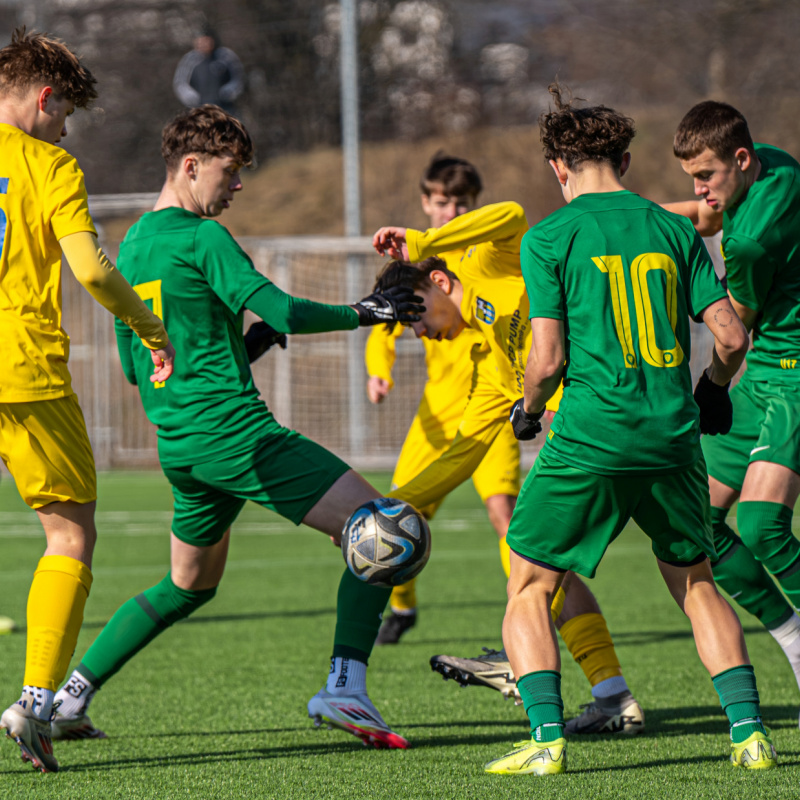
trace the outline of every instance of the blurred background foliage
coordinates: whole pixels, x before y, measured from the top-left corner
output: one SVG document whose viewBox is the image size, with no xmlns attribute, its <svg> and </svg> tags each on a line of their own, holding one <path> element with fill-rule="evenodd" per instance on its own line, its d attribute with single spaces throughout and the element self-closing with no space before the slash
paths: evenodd
<svg viewBox="0 0 800 800">
<path fill-rule="evenodd" d="M 671 135 L 681 116 L 696 101 L 711 97 L 733 103 L 747 115 L 755 138 L 800 154 L 800 93 L 793 54 L 800 39 L 800 3 L 779 0 L 494 0 L 360 0 L 359 58 L 365 231 L 385 222 L 421 224 L 416 188 L 419 174 L 438 146 L 474 160 L 485 175 L 486 200 L 520 199 L 533 223 L 561 201 L 541 157 L 534 121 L 548 102 L 547 85 L 556 77 L 588 102 L 609 104 L 635 117 L 638 129 L 629 187 L 657 200 L 690 195 L 691 187 L 671 155 Z M 234 232 L 259 234 L 336 233 L 342 232 L 338 49 L 340 8 L 337 3 L 307 0 L 0 0 L 0 33 L 4 42 L 19 23 L 59 36 L 78 52 L 99 80 L 100 97 L 90 112 L 75 114 L 65 146 L 77 156 L 85 172 L 90 193 L 157 191 L 164 176 L 159 151 L 160 127 L 182 107 L 172 91 L 173 70 L 203 24 L 213 26 L 223 44 L 238 53 L 247 73 L 247 90 L 239 102 L 240 115 L 254 137 L 261 166 L 247 181 L 256 188 L 225 217 Z"/>
</svg>

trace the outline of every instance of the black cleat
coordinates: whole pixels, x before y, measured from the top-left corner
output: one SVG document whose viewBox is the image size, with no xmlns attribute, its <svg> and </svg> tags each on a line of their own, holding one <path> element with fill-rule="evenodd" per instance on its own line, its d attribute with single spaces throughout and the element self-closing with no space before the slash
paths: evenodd
<svg viewBox="0 0 800 800">
<path fill-rule="evenodd" d="M 417 622 L 417 612 L 407 614 L 400 614 L 392 613 L 383 623 L 380 629 L 375 642 L 376 645 L 393 644 L 397 644 L 404 633 L 415 626 Z"/>
</svg>

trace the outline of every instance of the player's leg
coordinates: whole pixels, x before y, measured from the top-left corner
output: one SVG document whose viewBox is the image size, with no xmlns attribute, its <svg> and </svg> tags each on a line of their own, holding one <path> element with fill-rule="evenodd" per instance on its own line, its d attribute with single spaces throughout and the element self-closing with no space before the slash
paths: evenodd
<svg viewBox="0 0 800 800">
<path fill-rule="evenodd" d="M 678 604 L 690 620 L 699 656 L 710 675 L 730 724 L 731 759 L 734 766 L 762 769 L 772 768 L 777 765 L 775 752 L 762 722 L 760 704 L 755 675 L 748 656 L 740 623 L 732 609 L 717 591 L 708 561 L 704 560 L 687 567 L 672 565 L 659 561 L 659 567 L 670 591 Z"/>
<path fill-rule="evenodd" d="M 410 427 L 397 461 L 392 479 L 392 487 L 396 488 L 409 482 L 437 458 L 447 447 L 451 439 L 435 419 L 424 413 L 424 399 Z M 415 578 L 402 585 L 393 588 L 389 603 L 391 613 L 383 620 L 376 641 L 376 645 L 396 644 L 405 633 L 416 625 L 418 618 L 418 605 L 416 589 L 417 579 Z M 419 510 L 428 521 L 432 520 L 444 498 Z M 432 391 L 429 383 L 425 391 Z"/>
<path fill-rule="evenodd" d="M 761 397 L 749 383 L 741 381 L 731 393 L 734 409 L 734 426 L 727 436 L 703 437 L 701 442 L 709 473 L 709 485 L 714 543 L 719 558 L 711 563 L 715 580 L 739 605 L 752 614 L 766 627 L 782 648 L 800 685 L 800 618 L 765 569 L 776 570 L 784 576 L 792 604 L 796 606 L 800 598 L 790 596 L 800 585 L 792 564 L 797 560 L 797 542 L 791 531 L 791 510 L 797 497 L 796 486 L 800 440 L 793 424 L 793 398 L 781 398 L 774 389 L 768 398 Z M 748 475 L 748 493 L 740 501 L 741 514 L 740 539 L 727 524 L 729 510 L 742 491 Z M 760 555 L 761 550 L 772 553 L 768 565 Z M 773 545 L 761 546 L 761 536 L 772 541 Z M 770 461 L 750 461 L 768 455 Z M 766 482 L 762 478 L 762 470 L 766 470 Z M 778 541 L 778 551 L 771 550 Z"/>
<path fill-rule="evenodd" d="M 705 464 L 702 457 L 692 466 L 678 473 L 639 479 L 640 499 L 633 516 L 644 532 L 649 536 L 662 573 L 672 594 L 691 621 L 699 655 L 711 676 L 731 725 L 732 760 L 735 765 L 763 768 L 775 766 L 774 752 L 761 722 L 754 674 L 748 658 L 740 623 L 734 612 L 717 591 L 706 553 L 714 555 Z"/>
<path fill-rule="evenodd" d="M 49 723 L 55 692 L 66 671 L 76 644 L 92 579 L 91 560 L 96 537 L 94 522 L 96 483 L 93 457 L 82 414 L 76 398 L 70 397 L 34 403 L 3 404 L 0 408 L 0 454 L 13 476 L 24 501 L 37 511 L 47 539 L 47 548 L 37 567 L 28 597 L 26 661 L 23 691 L 20 700 L 3 713 L 1 725 L 20 747 L 24 758 L 44 771 L 57 771 L 58 765 L 52 754 Z"/>
<path fill-rule="evenodd" d="M 104 732 L 95 727 L 88 715 L 88 709 L 97 691 L 141 650 L 176 622 L 189 616 L 214 597 L 226 564 L 230 535 L 229 527 L 217 542 L 203 546 L 189 543 L 171 533 L 171 569 L 161 581 L 124 603 L 115 613 L 97 637 L 56 697 L 56 710 L 52 723 L 52 734 L 55 739 L 105 738 Z M 175 525 L 181 530 L 181 520 Z"/>
</svg>

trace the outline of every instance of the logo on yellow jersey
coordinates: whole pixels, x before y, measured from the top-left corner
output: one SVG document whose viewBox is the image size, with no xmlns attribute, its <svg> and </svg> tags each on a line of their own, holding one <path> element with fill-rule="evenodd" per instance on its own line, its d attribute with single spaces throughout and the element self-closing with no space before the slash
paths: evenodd
<svg viewBox="0 0 800 800">
<path fill-rule="evenodd" d="M 479 320 L 490 325 L 494 322 L 496 316 L 494 306 L 489 302 L 479 297 L 476 300 L 476 315 Z"/>
</svg>

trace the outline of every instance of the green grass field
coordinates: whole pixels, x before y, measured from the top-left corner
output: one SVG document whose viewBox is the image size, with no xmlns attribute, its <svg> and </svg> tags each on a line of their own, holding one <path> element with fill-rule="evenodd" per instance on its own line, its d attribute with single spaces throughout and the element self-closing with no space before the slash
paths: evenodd
<svg viewBox="0 0 800 800">
<path fill-rule="evenodd" d="M 9 798 L 154 798 L 376 798 L 655 798 L 797 798 L 800 754 L 797 714 L 800 697 L 792 672 L 772 638 L 750 618 L 743 620 L 751 656 L 756 667 L 764 714 L 779 753 L 781 769 L 763 775 L 734 771 L 727 760 L 727 727 L 711 682 L 696 656 L 688 622 L 674 606 L 658 574 L 645 536 L 629 527 L 610 550 L 592 586 L 607 616 L 628 681 L 647 713 L 647 733 L 633 740 L 590 738 L 570 742 L 568 775 L 547 778 L 485 776 L 482 765 L 528 734 L 524 713 L 494 691 L 445 682 L 428 667 L 431 654 L 475 655 L 484 645 L 497 646 L 504 607 L 504 584 L 494 535 L 470 485 L 451 495 L 434 522 L 434 554 L 419 583 L 421 621 L 399 646 L 375 649 L 368 678 L 371 697 L 389 723 L 413 743 L 408 751 L 370 751 L 344 732 L 315 729 L 306 715 L 306 701 L 324 684 L 333 634 L 335 593 L 343 563 L 340 554 L 323 535 L 291 525 L 255 506 L 247 507 L 234 531 L 227 571 L 216 600 L 157 639 L 99 693 L 90 712 L 95 723 L 109 734 L 105 741 L 55 743 L 62 772 L 43 776 L 21 762 L 13 742 L 0 742 L 0 787 Z M 101 477 L 94 583 L 74 665 L 119 604 L 162 578 L 167 566 L 171 495 L 161 474 L 112 473 Z M 0 483 L 3 594 L 0 611 L 23 623 L 27 588 L 44 543 L 34 514 L 23 507 L 10 480 Z M 1 707 L 16 699 L 22 679 L 24 634 L 0 637 L 0 664 L 5 681 Z M 590 695 L 582 672 L 566 655 L 562 672 L 567 716 L 573 716 Z M 386 488 L 387 476 L 375 475 L 376 486 Z"/>
</svg>

